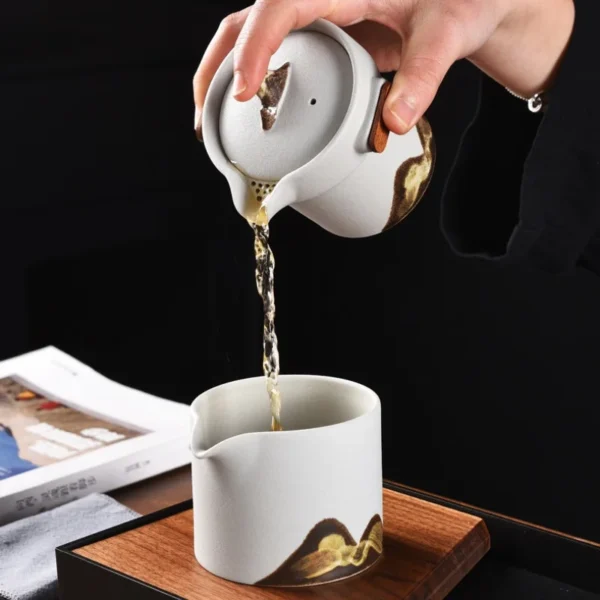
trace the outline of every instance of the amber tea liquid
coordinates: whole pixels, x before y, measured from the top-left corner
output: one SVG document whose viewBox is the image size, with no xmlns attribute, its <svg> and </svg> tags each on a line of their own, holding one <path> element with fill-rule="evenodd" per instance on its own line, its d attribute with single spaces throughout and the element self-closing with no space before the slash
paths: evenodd
<svg viewBox="0 0 600 600">
<path fill-rule="evenodd" d="M 258 204 L 258 209 L 254 217 L 248 220 L 254 232 L 254 249 L 256 264 L 255 274 L 257 290 L 262 300 L 264 316 L 263 323 L 263 370 L 266 380 L 267 393 L 269 397 L 272 418 L 271 431 L 281 431 L 281 398 L 278 383 L 278 379 L 280 368 L 279 359 L 278 342 L 275 329 L 275 311 L 274 278 L 275 261 L 273 253 L 269 245 L 269 222 L 263 203 L 267 196 L 273 189 L 275 184 L 251 181 L 251 190 Z"/>
</svg>

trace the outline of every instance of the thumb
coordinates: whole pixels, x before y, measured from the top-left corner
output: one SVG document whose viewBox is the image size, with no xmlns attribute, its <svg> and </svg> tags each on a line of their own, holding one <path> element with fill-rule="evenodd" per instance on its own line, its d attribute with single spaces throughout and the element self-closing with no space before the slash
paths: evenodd
<svg viewBox="0 0 600 600">
<path fill-rule="evenodd" d="M 393 84 L 386 100 L 383 113 L 384 121 L 391 131 L 398 134 L 403 134 L 410 130 L 423 115 L 433 100 L 444 77 L 452 65 L 459 57 L 460 40 L 459 33 L 454 26 L 441 22 L 435 23 L 422 23 L 405 40 L 402 52 L 400 67 L 394 78 Z"/>
</svg>

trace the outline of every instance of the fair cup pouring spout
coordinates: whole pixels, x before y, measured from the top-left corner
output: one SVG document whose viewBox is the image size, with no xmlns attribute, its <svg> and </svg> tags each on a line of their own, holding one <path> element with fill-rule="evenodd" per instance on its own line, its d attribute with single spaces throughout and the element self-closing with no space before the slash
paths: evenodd
<svg viewBox="0 0 600 600">
<path fill-rule="evenodd" d="M 225 384 L 202 394 L 192 404 L 192 461 L 195 556 L 202 566 L 214 574 L 239 583 L 291 587 L 319 584 L 342 579 L 360 573 L 374 564 L 382 555 L 382 491 L 380 401 L 374 392 L 359 384 L 335 378 L 307 375 L 283 375 L 278 379 L 282 398 L 282 431 L 270 431 L 271 417 L 264 377 L 258 377 Z"/>
</svg>

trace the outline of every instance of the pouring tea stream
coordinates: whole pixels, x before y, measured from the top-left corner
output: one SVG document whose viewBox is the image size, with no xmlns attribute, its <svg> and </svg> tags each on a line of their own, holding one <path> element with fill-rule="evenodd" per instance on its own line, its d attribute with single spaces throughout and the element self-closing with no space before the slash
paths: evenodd
<svg viewBox="0 0 600 600">
<path fill-rule="evenodd" d="M 269 228 L 273 217 L 288 205 L 334 234 L 345 237 L 366 237 L 382 232 L 404 219 L 420 200 L 430 180 L 435 160 L 434 140 L 428 122 L 423 117 L 411 131 L 401 136 L 390 134 L 382 119 L 382 108 L 390 85 L 379 73 L 370 55 L 342 29 L 324 20 L 319 20 L 307 27 L 290 33 L 273 56 L 258 93 L 249 102 L 238 102 L 233 95 L 233 52 L 223 61 L 209 87 L 203 113 L 203 139 L 210 158 L 228 181 L 235 209 L 251 224 L 255 234 L 256 284 L 263 303 L 263 368 L 270 400 L 273 432 L 281 430 L 281 400 L 278 387 L 279 363 L 278 339 L 275 332 L 274 257 L 269 244 Z"/>
<path fill-rule="evenodd" d="M 337 236 L 357 239 L 381 233 L 404 219 L 420 201 L 431 178 L 435 160 L 434 140 L 426 118 L 404 136 L 389 133 L 380 114 L 389 86 L 368 53 L 343 30 L 322 19 L 287 36 L 273 57 L 258 94 L 246 103 L 233 98 L 233 53 L 225 59 L 211 82 L 203 108 L 202 136 L 209 157 L 227 180 L 236 211 L 254 227 L 257 287 L 263 301 L 263 368 L 271 403 L 271 416 L 265 409 L 264 377 L 232 382 L 204 393 L 192 403 L 192 466 L 194 505 L 194 539 L 196 560 L 212 573 L 239 583 L 299 587 L 336 581 L 359 574 L 376 563 L 383 554 L 381 439 L 381 406 L 376 393 L 354 382 L 312 375 L 284 375 L 279 378 L 279 359 L 274 324 L 274 260 L 268 244 L 269 226 L 278 212 L 289 206 Z M 285 411 L 284 428 L 279 421 L 279 385 Z"/>
</svg>

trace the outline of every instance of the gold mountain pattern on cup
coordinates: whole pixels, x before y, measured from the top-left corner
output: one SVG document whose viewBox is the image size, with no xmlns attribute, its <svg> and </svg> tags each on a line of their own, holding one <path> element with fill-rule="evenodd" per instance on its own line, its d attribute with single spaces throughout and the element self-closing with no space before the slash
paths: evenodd
<svg viewBox="0 0 600 600">
<path fill-rule="evenodd" d="M 257 583 L 257 585 L 272 586 L 306 586 L 341 580 L 357 574 L 372 566 L 383 555 L 383 527 L 381 517 L 376 514 L 370 521 L 358 544 L 353 538 L 346 527 L 336 519 L 325 519 L 314 526 L 298 549 L 274 572 Z"/>
</svg>

